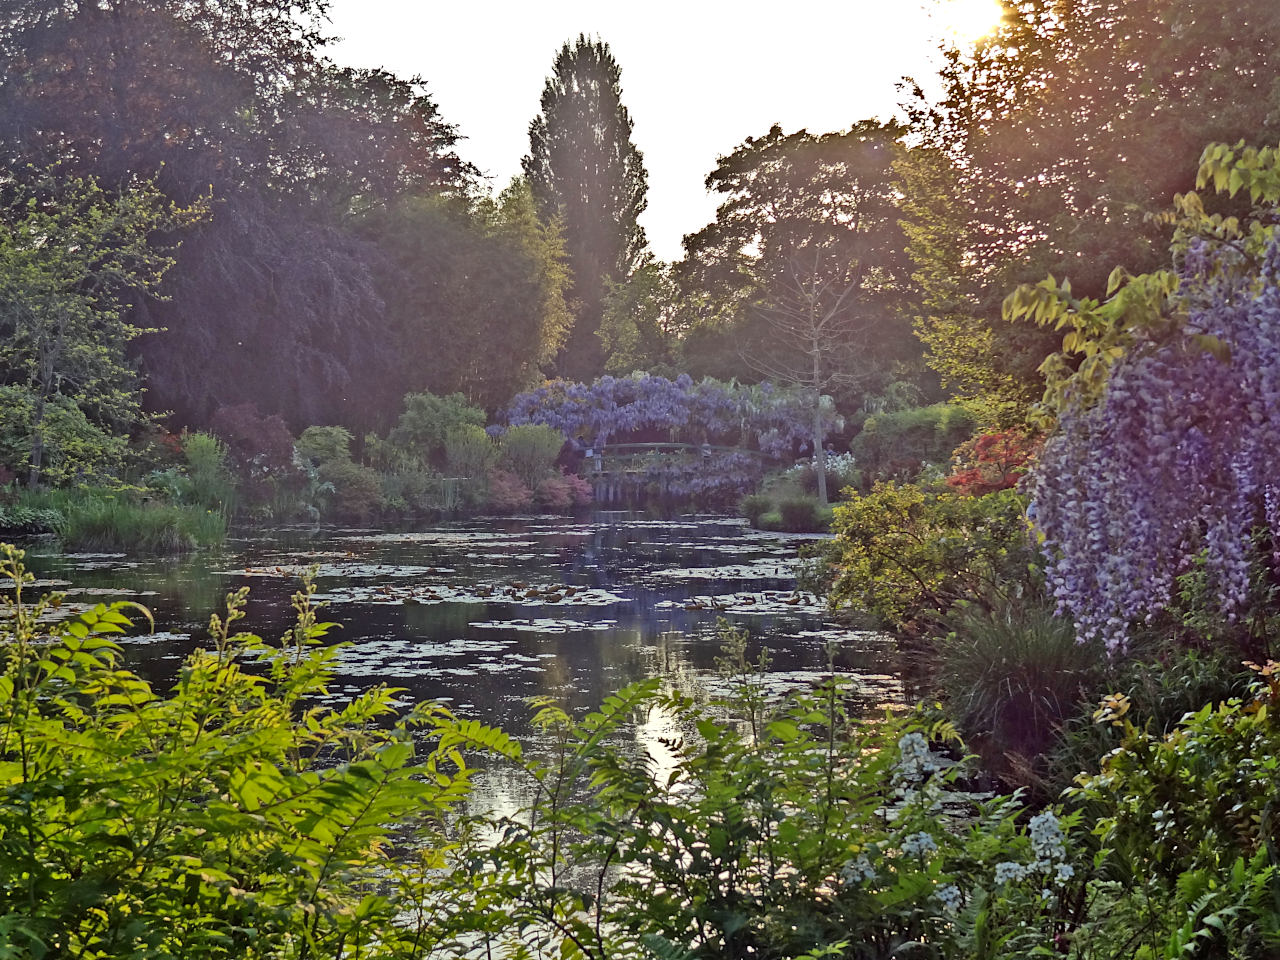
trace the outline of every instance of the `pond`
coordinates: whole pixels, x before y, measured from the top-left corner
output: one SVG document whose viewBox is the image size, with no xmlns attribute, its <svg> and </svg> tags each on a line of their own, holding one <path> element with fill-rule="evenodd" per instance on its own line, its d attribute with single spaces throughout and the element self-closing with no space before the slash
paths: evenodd
<svg viewBox="0 0 1280 960">
<path fill-rule="evenodd" d="M 27 561 L 44 586 L 68 593 L 68 609 L 116 599 L 136 600 L 153 611 L 158 632 L 123 639 L 129 664 L 163 687 L 192 646 L 207 636 L 208 614 L 221 608 L 226 593 L 244 584 L 252 588 L 245 628 L 274 640 L 290 626 L 289 596 L 297 589 L 299 573 L 317 565 L 318 596 L 330 605 L 323 618 L 343 625 L 329 637 L 346 643 L 331 693 L 340 700 L 380 682 L 402 689 L 401 701 L 445 701 L 456 713 L 497 725 L 525 742 L 531 738 L 529 697 L 551 696 L 574 710 L 588 709 L 625 684 L 658 674 L 692 697 L 717 691 L 718 618 L 749 629 L 755 646 L 770 649 L 770 685 L 795 687 L 828 673 L 828 643 L 837 642 L 836 669 L 851 678 L 853 695 L 867 711 L 904 699 L 888 637 L 837 627 L 814 597 L 795 591 L 794 571 L 798 538 L 759 533 L 734 518 L 697 516 L 665 520 L 627 513 L 600 512 L 586 520 L 549 517 L 472 520 L 412 530 L 296 529 L 257 532 L 229 540 L 225 550 L 172 559 L 147 559 L 116 554 L 67 554 L 31 547 Z M 657 720 L 637 734 L 642 746 L 665 733 Z M 497 807 L 512 799 L 493 796 Z"/>
</svg>

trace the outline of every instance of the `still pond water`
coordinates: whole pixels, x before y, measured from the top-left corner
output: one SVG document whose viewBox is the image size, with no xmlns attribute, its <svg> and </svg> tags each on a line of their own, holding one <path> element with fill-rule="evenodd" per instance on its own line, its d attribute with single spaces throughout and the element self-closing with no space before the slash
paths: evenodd
<svg viewBox="0 0 1280 960">
<path fill-rule="evenodd" d="M 248 584 L 252 595 L 244 628 L 275 639 L 291 625 L 289 597 L 298 587 L 298 574 L 317 564 L 318 596 L 331 604 L 322 618 L 343 624 L 330 638 L 346 642 L 331 693 L 341 699 L 381 682 L 403 689 L 402 701 L 443 700 L 459 714 L 494 724 L 526 742 L 531 739 L 529 697 L 552 696 L 575 711 L 590 708 L 624 684 L 658 674 L 690 696 L 705 697 L 718 691 L 716 622 L 721 616 L 751 632 L 754 647 L 770 648 L 770 685 L 790 689 L 828 673 L 828 642 L 838 641 L 837 670 L 851 678 L 853 694 L 865 710 L 903 699 L 890 641 L 880 635 L 849 630 L 832 623 L 814 597 L 796 592 L 793 572 L 798 540 L 752 531 L 738 519 L 700 516 L 661 520 L 633 514 L 601 512 L 586 520 L 534 517 L 452 523 L 407 532 L 345 529 L 293 529 L 252 533 L 230 540 L 222 551 L 164 560 L 101 554 L 63 554 L 33 546 L 27 560 L 44 585 L 67 592 L 71 608 L 116 599 L 136 599 L 154 612 L 158 633 L 124 639 L 129 664 L 163 686 L 183 657 L 206 636 L 208 618 L 230 590 Z M 659 717 L 636 732 L 637 747 L 650 750 L 667 731 Z M 484 792 L 498 809 L 518 802 L 517 789 L 493 781 Z"/>
</svg>

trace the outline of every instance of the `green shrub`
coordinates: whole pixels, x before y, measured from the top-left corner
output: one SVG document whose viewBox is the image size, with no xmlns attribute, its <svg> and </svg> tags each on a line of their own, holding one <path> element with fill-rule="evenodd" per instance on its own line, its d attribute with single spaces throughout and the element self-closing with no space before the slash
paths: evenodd
<svg viewBox="0 0 1280 960">
<path fill-rule="evenodd" d="M 1050 756 L 1050 787 L 1067 787 L 1079 772 L 1097 773 L 1099 759 L 1116 746 L 1112 729 L 1093 720 L 1091 711 L 1103 694 L 1125 695 L 1129 706 L 1127 717 L 1135 725 L 1156 735 L 1170 735 L 1183 717 L 1205 706 L 1247 696 L 1253 675 L 1242 666 L 1239 655 L 1229 648 L 1188 649 L 1164 638 L 1153 641 L 1138 635 L 1130 652 L 1106 662 L 1106 675 L 1098 680 L 1081 710 L 1066 725 Z"/>
<path fill-rule="evenodd" d="M 782 515 L 778 510 L 771 509 L 761 514 L 758 525 L 760 530 L 771 531 L 783 531 L 785 527 Z"/>
<path fill-rule="evenodd" d="M 606 699 L 598 710 L 577 719 L 544 698 L 535 720 L 551 761 L 526 761 L 536 799 L 532 809 L 508 820 L 502 843 L 476 847 L 473 877 L 493 879 L 500 891 L 488 909 L 474 913 L 487 924 L 484 955 L 515 956 L 519 935 L 547 917 L 568 918 L 560 928 L 572 956 L 704 958 L 718 960 L 836 956 L 887 960 L 891 957 L 1016 957 L 1049 954 L 1080 883 L 1060 879 L 1078 862 L 1070 825 L 1048 813 L 1019 828 L 1020 804 L 1004 801 L 957 814 L 950 786 L 959 769 L 944 770 L 927 744 L 934 731 L 892 720 L 859 724 L 844 711 L 847 690 L 835 681 L 774 698 L 765 694 L 739 631 L 727 631 L 722 694 L 706 709 L 677 694 L 661 694 L 657 678 L 633 685 Z M 668 764 L 659 769 L 645 752 L 628 749 L 640 724 L 655 711 L 692 735 L 678 741 Z M 976 953 L 965 948 L 976 927 L 997 943 L 1017 939 L 1006 952 Z M 1017 883 L 998 879 L 1012 868 L 1019 874 Z"/>
<path fill-rule="evenodd" d="M 917 407 L 873 415 L 866 420 L 862 430 L 851 443 L 850 449 L 867 482 L 889 479 L 909 480 L 915 477 L 926 464 L 947 464 L 955 448 L 970 437 L 976 427 L 976 421 L 967 408 L 954 404 L 935 404 L 927 407 Z"/>
<path fill-rule="evenodd" d="M 190 485 L 190 497 L 196 505 L 230 515 L 234 512 L 236 481 L 228 466 L 228 449 L 218 438 L 209 433 L 197 432 L 184 437 L 183 445 Z"/>
<path fill-rule="evenodd" d="M 353 439 L 352 434 L 342 426 L 308 426 L 295 442 L 295 448 L 299 454 L 317 466 L 336 461 L 351 461 L 350 445 Z"/>
<path fill-rule="evenodd" d="M 341 957 L 406 960 L 448 956 L 663 957 L 705 960 L 812 958 L 1006 960 L 1064 955 L 1101 960 L 1191 957 L 1272 960 L 1280 946 L 1276 785 L 1280 748 L 1280 664 L 1254 665 L 1258 679 L 1246 697 L 1194 712 L 1169 737 L 1136 726 L 1124 697 L 1108 697 L 1094 718 L 1112 740 L 1098 777 L 1086 778 L 1070 796 L 1071 810 L 1029 809 L 1016 796 L 981 802 L 957 788 L 966 768 L 933 751 L 955 731 L 913 716 L 862 721 L 848 714 L 849 689 L 838 677 L 779 695 L 767 692 L 743 632 L 723 626 L 719 684 L 705 707 L 651 679 L 625 688 L 579 718 L 545 698 L 534 703 L 539 750 L 527 753 L 499 732 L 427 704 L 397 718 L 392 691 L 379 687 L 337 707 L 325 706 L 336 660 L 308 586 L 294 597 L 295 625 L 278 644 L 236 631 L 247 591 L 230 595 L 227 616 L 211 618 L 209 647 L 191 654 L 164 696 L 125 668 L 111 636 L 128 628 L 127 605 L 100 606 L 71 621 L 49 622 L 50 603 L 24 600 L 21 553 L 0 545 L 0 574 L 13 581 L 0 636 L 0 952 L 11 957 L 207 957 L 211 960 Z M 470 785 L 463 750 L 522 780 L 530 805 L 508 816 L 458 817 Z M 674 731 L 660 764 L 642 748 L 655 715 Z"/>
<path fill-rule="evenodd" d="M 62 515 L 59 511 L 47 508 L 31 507 L 20 504 L 6 505 L 0 503 L 0 531 L 9 535 L 28 536 L 55 533 L 62 523 Z"/>
<path fill-rule="evenodd" d="M 467 424 L 451 428 L 444 441 L 446 470 L 450 476 L 482 480 L 496 463 L 499 453 L 497 445 L 481 426 Z"/>
<path fill-rule="evenodd" d="M 831 604 L 866 612 L 889 627 L 899 628 L 946 613 L 959 600 L 982 602 L 998 599 L 1009 589 L 1021 589 L 1036 555 L 1024 513 L 1023 501 L 1015 491 L 1007 490 L 981 497 L 965 497 L 911 485 L 879 484 L 869 493 L 835 505 L 833 527 L 837 537 L 822 549 L 832 575 Z"/>
<path fill-rule="evenodd" d="M 528 487 L 535 488 L 539 482 L 557 473 L 555 469 L 555 461 L 564 443 L 564 437 L 557 429 L 540 424 L 525 424 L 508 428 L 500 439 L 498 465 L 517 476 Z"/>
<path fill-rule="evenodd" d="M 452 511 L 458 507 L 457 502 L 451 502 L 450 487 L 439 474 L 424 469 L 402 470 L 380 474 L 382 502 L 386 509 L 415 516 L 428 516 Z"/>
<path fill-rule="evenodd" d="M 382 478 L 372 469 L 355 463 L 348 459 L 336 459 L 321 464 L 317 471 L 319 479 L 332 487 L 325 509 L 326 513 L 336 519 L 361 523 L 366 523 L 378 514 L 382 504 Z"/>
<path fill-rule="evenodd" d="M 753 527 L 759 527 L 762 516 L 772 508 L 772 498 L 762 493 L 749 494 L 741 500 L 739 506 L 739 511 L 749 522 Z"/>
<path fill-rule="evenodd" d="M 1280 663 L 1253 664 L 1258 676 L 1248 695 L 1215 705 L 1210 703 L 1185 716 L 1169 735 L 1135 725 L 1129 699 L 1118 694 L 1102 700 L 1093 719 L 1111 735 L 1113 748 L 1102 758 L 1100 772 L 1070 792 L 1070 799 L 1097 818 L 1095 833 L 1110 852 L 1116 874 L 1140 896 L 1161 896 L 1175 903 L 1177 921 L 1187 921 L 1168 938 L 1163 956 L 1190 955 L 1190 942 L 1213 947 L 1212 957 L 1273 958 L 1280 947 L 1280 813 L 1276 800 L 1276 785 L 1280 780 Z"/>
<path fill-rule="evenodd" d="M 821 518 L 819 514 L 820 506 L 815 496 L 800 495 L 787 498 L 779 502 L 778 509 L 781 515 L 784 529 L 790 532 L 816 532 L 823 529 Z"/>
<path fill-rule="evenodd" d="M 91 422 L 69 397 L 59 395 L 47 400 L 41 430 L 44 447 L 40 482 L 53 486 L 114 482 L 120 475 L 127 457 L 128 437 L 110 434 Z M 36 397 L 27 388 L 17 385 L 0 385 L 0 467 L 25 479 L 30 467 Z"/>
<path fill-rule="evenodd" d="M 483 410 L 468 403 L 462 394 L 456 393 L 441 397 L 428 393 L 406 394 L 405 408 L 397 424 L 388 435 L 387 442 L 394 448 L 406 452 L 416 459 L 442 467 L 447 466 L 447 440 L 450 432 L 463 427 L 485 427 L 486 417 Z"/>
</svg>

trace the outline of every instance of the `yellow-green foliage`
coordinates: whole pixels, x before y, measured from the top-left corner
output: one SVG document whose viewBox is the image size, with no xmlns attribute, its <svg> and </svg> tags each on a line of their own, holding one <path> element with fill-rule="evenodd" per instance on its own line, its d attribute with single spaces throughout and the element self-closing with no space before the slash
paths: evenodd
<svg viewBox="0 0 1280 960">
<path fill-rule="evenodd" d="M 834 606 L 864 611 L 891 626 L 901 626 L 920 617 L 944 612 L 960 599 L 989 596 L 1002 590 L 1006 574 L 1013 583 L 1022 581 L 1031 550 L 1022 501 L 1015 491 L 1003 491 L 983 497 L 968 497 L 949 492 L 937 492 L 914 485 L 882 483 L 866 495 L 857 495 L 835 506 L 833 528 L 837 536 L 825 553 L 834 580 L 828 601 Z"/>
<path fill-rule="evenodd" d="M 976 424 L 973 414 L 965 407 L 957 404 L 941 403 L 923 407 L 914 407 L 872 415 L 867 420 L 849 448 L 863 474 L 870 479 L 886 479 L 890 477 L 914 476 L 924 464 L 939 464 L 947 462 L 956 448 L 973 434 Z"/>
<path fill-rule="evenodd" d="M 450 429 L 445 438 L 445 452 L 446 470 L 449 475 L 455 477 L 484 479 L 488 470 L 496 463 L 499 452 L 497 446 L 482 427 L 469 424 L 463 424 Z"/>
<path fill-rule="evenodd" d="M 554 428 L 539 424 L 525 424 L 509 428 L 501 438 L 498 464 L 517 476 L 526 486 L 533 487 L 541 480 L 552 473 L 557 455 L 564 443 L 564 436 Z"/>
</svg>

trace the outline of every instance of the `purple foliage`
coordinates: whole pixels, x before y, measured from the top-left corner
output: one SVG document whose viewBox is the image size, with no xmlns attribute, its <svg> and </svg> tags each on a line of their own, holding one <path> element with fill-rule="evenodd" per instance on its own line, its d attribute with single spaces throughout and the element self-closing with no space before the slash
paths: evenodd
<svg viewBox="0 0 1280 960">
<path fill-rule="evenodd" d="M 708 443 L 756 448 L 772 458 L 786 459 L 808 446 L 810 431 L 810 404 L 805 396 L 795 391 L 780 390 L 767 383 L 753 386 L 726 384 L 709 379 L 696 383 L 685 374 L 674 381 L 658 376 L 640 375 L 625 378 L 603 377 L 591 385 L 557 380 L 514 397 L 505 417 L 510 425 L 537 423 L 555 427 L 567 437 L 576 437 L 596 447 L 611 442 L 647 441 Z"/>
<path fill-rule="evenodd" d="M 1185 258 L 1183 288 L 1190 320 L 1179 337 L 1137 348 L 1116 365 L 1101 402 L 1064 411 L 1035 473 L 1034 517 L 1045 538 L 1049 583 L 1060 609 L 1073 615 L 1080 637 L 1102 636 L 1111 650 L 1122 648 L 1135 618 L 1150 617 L 1169 603 L 1176 579 L 1202 554 L 1225 615 L 1239 614 L 1248 594 L 1254 533 L 1263 526 L 1276 543 L 1280 532 L 1280 347 L 1280 244 L 1273 245 L 1259 275 L 1245 278 L 1214 270 L 1213 257 L 1198 247 Z M 1230 347 L 1229 361 L 1216 358 L 1191 339 L 1201 333 L 1216 337 Z"/>
<path fill-rule="evenodd" d="M 740 452 L 719 452 L 707 458 L 695 461 L 672 458 L 652 462 L 645 468 L 645 481 L 660 495 L 679 501 L 690 501 L 708 507 L 722 507 L 734 504 L 744 495 L 757 488 L 762 477 L 762 464 L 759 458 Z"/>
</svg>

